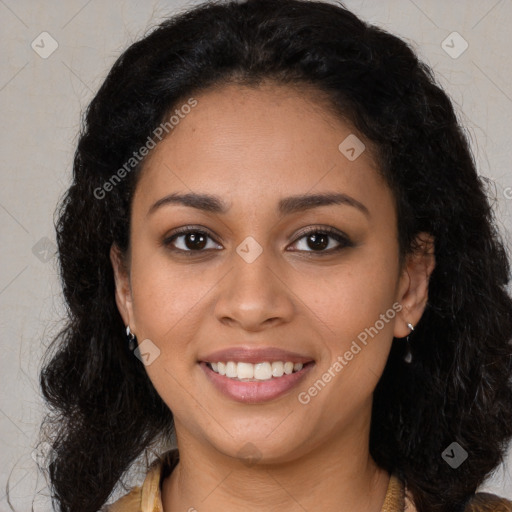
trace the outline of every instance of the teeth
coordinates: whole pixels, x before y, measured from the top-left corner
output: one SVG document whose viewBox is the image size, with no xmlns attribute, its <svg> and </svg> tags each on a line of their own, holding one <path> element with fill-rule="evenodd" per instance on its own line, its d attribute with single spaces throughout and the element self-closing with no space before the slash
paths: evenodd
<svg viewBox="0 0 512 512">
<path fill-rule="evenodd" d="M 227 362 L 226 367 L 226 377 L 234 378 L 238 376 L 237 373 L 237 365 L 235 362 L 229 361 L 231 362 Z"/>
<path fill-rule="evenodd" d="M 254 365 L 254 377 L 258 380 L 268 380 L 272 378 L 272 370 L 271 366 L 269 362 L 262 362 L 264 363 L 259 363 Z"/>
<path fill-rule="evenodd" d="M 237 365 L 237 373 L 236 377 L 240 378 L 241 379 L 250 379 L 254 378 L 255 369 L 253 364 L 243 362 L 239 362 Z"/>
<path fill-rule="evenodd" d="M 284 373 L 284 364 L 281 362 L 273 362 L 272 365 L 272 375 L 275 377 L 281 377 Z"/>
<path fill-rule="evenodd" d="M 299 371 L 303 368 L 303 363 L 283 362 L 279 361 L 275 362 L 263 362 L 254 364 L 245 362 L 239 362 L 230 361 L 226 362 L 215 362 L 209 363 L 213 371 L 220 374 L 233 379 L 257 381 L 269 380 L 272 378 L 278 378 Z"/>
</svg>

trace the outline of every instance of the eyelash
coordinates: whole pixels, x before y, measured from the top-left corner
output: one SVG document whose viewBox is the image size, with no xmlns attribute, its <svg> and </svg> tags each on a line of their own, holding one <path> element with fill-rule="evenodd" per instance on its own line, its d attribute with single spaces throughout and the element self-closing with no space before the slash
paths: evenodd
<svg viewBox="0 0 512 512">
<path fill-rule="evenodd" d="M 348 236 L 331 227 L 313 227 L 300 232 L 294 242 L 294 244 L 312 234 L 319 234 L 326 235 L 333 239 L 341 245 L 333 249 L 316 251 L 312 250 L 307 251 L 299 250 L 294 250 L 291 252 L 305 252 L 316 256 L 329 255 L 340 251 L 345 248 L 353 247 L 354 245 L 351 241 Z M 184 254 L 189 257 L 211 250 L 212 249 L 187 250 L 179 249 L 172 246 L 172 244 L 177 238 L 193 233 L 208 237 L 217 244 L 220 245 L 210 233 L 202 228 L 198 228 L 190 226 L 188 227 L 179 229 L 163 240 L 163 245 L 173 252 Z"/>
</svg>

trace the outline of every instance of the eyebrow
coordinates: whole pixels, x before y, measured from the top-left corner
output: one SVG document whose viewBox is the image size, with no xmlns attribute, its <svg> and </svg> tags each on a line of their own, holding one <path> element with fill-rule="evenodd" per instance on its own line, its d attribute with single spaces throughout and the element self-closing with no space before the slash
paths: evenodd
<svg viewBox="0 0 512 512">
<path fill-rule="evenodd" d="M 370 217 L 369 209 L 363 204 L 357 200 L 343 193 L 318 193 L 316 194 L 305 194 L 287 197 L 280 200 L 278 204 L 278 210 L 281 215 L 286 215 L 323 206 L 336 205 L 345 205 L 353 207 L 362 212 L 365 216 Z M 206 194 L 190 193 L 182 194 L 174 193 L 166 196 L 155 202 L 149 209 L 147 215 L 152 214 L 161 207 L 172 204 L 177 204 L 209 212 L 223 214 L 228 212 L 229 206 L 222 199 L 217 196 Z"/>
</svg>

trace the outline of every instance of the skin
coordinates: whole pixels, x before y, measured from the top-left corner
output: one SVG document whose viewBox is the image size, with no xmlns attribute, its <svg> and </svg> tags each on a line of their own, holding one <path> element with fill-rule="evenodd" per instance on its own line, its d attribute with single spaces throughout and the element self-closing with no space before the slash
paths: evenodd
<svg viewBox="0 0 512 512">
<path fill-rule="evenodd" d="M 358 133 L 315 100 L 314 92 L 267 83 L 255 88 L 231 85 L 209 90 L 195 97 L 199 103 L 149 155 L 134 194 L 131 217 L 131 244 L 126 261 L 113 245 L 111 257 L 116 279 L 116 302 L 125 323 L 140 341 L 150 339 L 161 353 L 146 369 L 158 393 L 174 413 L 180 459 L 179 465 L 163 483 L 162 499 L 165 512 L 195 510 L 340 511 L 380 511 L 391 475 L 376 465 L 369 453 L 369 434 L 373 391 L 383 371 L 394 336 L 400 338 L 409 334 L 408 322 L 417 325 L 428 298 L 428 279 L 434 267 L 433 239 L 423 234 L 420 250 L 409 255 L 400 269 L 396 213 L 392 193 L 378 173 L 367 140 L 365 152 L 351 162 L 337 148 L 350 133 Z M 239 346 L 275 346 L 310 356 L 316 363 L 304 382 L 280 398 L 260 404 L 238 403 L 217 392 L 198 365 L 198 358 L 218 349 Z M 305 406 L 298 401 L 298 392 L 306 391 L 348 349 L 359 333 L 371 326 L 397 301 L 404 308 Z M 283 197 L 324 192 L 345 194 L 365 205 L 368 215 L 348 204 L 327 205 L 280 216 L 276 206 Z M 216 195 L 230 206 L 226 213 L 213 213 L 178 204 L 167 204 L 148 214 L 152 205 L 167 194 L 192 192 Z M 207 248 L 188 257 L 162 242 L 177 228 L 192 225 L 211 232 Z M 316 250 L 299 230 L 329 226 L 346 234 L 353 243 L 329 254 L 328 249 L 341 245 L 331 237 L 327 249 Z M 254 238 L 264 251 L 253 263 L 247 263 L 235 250 L 248 235 Z M 240 451 L 248 442 L 257 448 L 259 461 L 247 464 Z M 174 241 L 174 247 L 191 250 L 184 235 Z"/>
</svg>

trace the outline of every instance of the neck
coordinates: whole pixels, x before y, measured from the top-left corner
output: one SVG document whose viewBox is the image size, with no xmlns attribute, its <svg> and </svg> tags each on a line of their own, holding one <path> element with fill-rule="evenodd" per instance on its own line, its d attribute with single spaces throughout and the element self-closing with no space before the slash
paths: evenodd
<svg viewBox="0 0 512 512">
<path fill-rule="evenodd" d="M 232 457 L 228 457 L 209 446 L 190 444 L 178 436 L 178 445 L 180 456 L 179 464 L 163 484 L 162 500 L 165 512 L 207 510 L 211 512 L 234 510 L 281 512 L 293 512 L 308 510 L 318 510 L 342 512 L 380 512 L 385 498 L 390 476 L 388 472 L 378 467 L 370 456 L 368 449 L 368 438 L 363 442 L 359 433 L 358 437 L 348 435 L 324 444 L 286 462 L 247 465 Z"/>
</svg>

